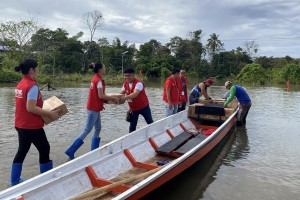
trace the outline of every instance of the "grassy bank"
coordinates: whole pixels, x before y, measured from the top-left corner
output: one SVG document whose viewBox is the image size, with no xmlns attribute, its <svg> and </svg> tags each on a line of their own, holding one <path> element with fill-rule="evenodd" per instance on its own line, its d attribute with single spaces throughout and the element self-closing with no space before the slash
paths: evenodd
<svg viewBox="0 0 300 200">
<path fill-rule="evenodd" d="M 75 82 L 79 83 L 90 82 L 93 75 L 94 74 L 80 74 L 74 73 L 76 74 L 66 74 L 54 75 L 56 76 L 49 75 L 39 74 L 37 82 L 40 84 L 50 83 L 54 81 L 55 82 Z M 22 74 L 10 71 L 10 70 L 5 71 L 4 69 L 4 71 L 0 71 L 0 83 L 19 82 L 22 78 Z M 119 85 L 123 83 L 124 79 L 122 75 L 107 74 L 104 78 L 106 84 L 113 85 Z M 144 81 L 148 78 L 144 77 L 141 79 Z"/>
</svg>

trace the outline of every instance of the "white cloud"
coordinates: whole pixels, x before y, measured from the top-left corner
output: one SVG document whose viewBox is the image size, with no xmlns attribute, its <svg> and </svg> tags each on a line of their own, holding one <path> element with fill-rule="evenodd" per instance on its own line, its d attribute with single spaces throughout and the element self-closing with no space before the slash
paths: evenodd
<svg viewBox="0 0 300 200">
<path fill-rule="evenodd" d="M 132 0 L 116 0 L 112 1 L 108 0 L 54 0 L 50 1 L 42 0 L 11 0 L 0 3 L 1 16 L 1 20 L 15 20 L 26 19 L 29 13 L 37 14 L 38 19 L 47 27 L 52 29 L 61 28 L 65 29 L 70 35 L 74 35 L 80 31 L 85 33 L 83 39 L 88 41 L 89 35 L 88 29 L 81 21 L 84 13 L 95 10 L 99 10 L 103 13 L 105 21 L 105 26 L 95 36 L 98 38 L 107 37 L 111 42 L 115 37 L 119 37 L 123 41 L 127 40 L 131 43 L 141 44 L 152 39 L 157 39 L 163 44 L 167 43 L 171 37 L 178 36 L 185 38 L 188 36 L 188 32 L 200 29 L 203 31 L 203 35 L 202 42 L 205 43 L 211 33 L 216 33 L 225 45 L 226 50 L 234 49 L 239 46 L 242 47 L 246 41 L 255 41 L 259 46 L 259 55 L 275 56 L 282 56 L 289 55 L 293 57 L 299 57 L 300 51 L 299 37 L 296 37 L 300 31 L 300 5 L 297 0 L 253 0 L 249 1 L 235 0 L 224 0 L 220 1 L 216 0 L 176 0 L 167 0 L 163 1 L 159 0 L 146 1 Z"/>
</svg>

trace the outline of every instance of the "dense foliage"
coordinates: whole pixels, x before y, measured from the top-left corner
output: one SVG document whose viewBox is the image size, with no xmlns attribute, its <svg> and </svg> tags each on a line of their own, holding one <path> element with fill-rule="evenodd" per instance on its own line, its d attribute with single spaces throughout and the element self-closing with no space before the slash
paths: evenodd
<svg viewBox="0 0 300 200">
<path fill-rule="evenodd" d="M 240 82 L 247 83 L 263 84 L 271 82 L 277 82 L 281 83 L 289 80 L 294 83 L 300 83 L 300 68 L 299 59 L 295 59 L 288 56 L 282 58 L 264 57 L 253 57 L 258 50 L 258 45 L 253 42 L 246 42 L 246 48 L 238 47 L 230 51 L 224 51 L 224 45 L 219 38 L 219 35 L 212 33 L 206 43 L 202 43 L 202 30 L 197 30 L 189 33 L 188 39 L 177 36 L 172 37 L 168 43 L 162 44 L 158 41 L 153 39 L 140 45 L 139 49 L 128 41 L 122 41 L 117 37 L 110 43 L 106 38 L 102 38 L 97 41 L 92 41 L 93 37 L 88 41 L 81 41 L 82 31 L 71 37 L 66 30 L 59 28 L 55 30 L 51 30 L 47 28 L 39 28 L 35 22 L 31 21 L 0 23 L 0 82 L 17 80 L 21 78 L 21 75 L 14 72 L 14 68 L 24 57 L 37 59 L 39 63 L 41 76 L 44 81 L 49 81 L 53 75 L 61 77 L 65 76 L 73 80 L 85 80 L 84 76 L 89 72 L 87 65 L 91 62 L 102 61 L 107 67 L 108 74 L 112 77 L 120 77 L 122 74 L 122 69 L 126 67 L 131 67 L 135 68 L 137 72 L 142 72 L 144 76 L 164 77 L 169 76 L 174 67 L 187 69 L 189 76 L 202 77 L 230 78 Z M 26 36 L 23 34 L 27 29 Z"/>
</svg>

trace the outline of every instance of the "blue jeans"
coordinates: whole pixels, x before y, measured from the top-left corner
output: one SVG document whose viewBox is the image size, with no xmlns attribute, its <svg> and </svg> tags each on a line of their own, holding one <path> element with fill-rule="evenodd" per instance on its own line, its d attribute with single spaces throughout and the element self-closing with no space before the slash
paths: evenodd
<svg viewBox="0 0 300 200">
<path fill-rule="evenodd" d="M 139 116 L 141 114 L 144 118 L 148 125 L 149 124 L 153 123 L 153 121 L 151 111 L 149 105 L 147 105 L 147 106 L 140 110 L 134 111 L 132 111 L 132 112 L 130 120 L 129 132 L 132 132 L 136 130 L 136 128 Z"/>
<path fill-rule="evenodd" d="M 92 110 L 87 110 L 88 115 L 87 118 L 86 125 L 83 131 L 82 131 L 78 137 L 79 138 L 83 141 L 87 135 L 91 132 L 91 131 L 94 126 L 94 136 L 92 137 L 98 138 L 100 134 L 101 128 L 101 121 L 100 112 L 90 111 Z"/>
<path fill-rule="evenodd" d="M 170 104 L 165 104 L 165 111 L 166 117 L 170 116 L 171 115 L 176 114 L 178 110 L 178 104 L 174 104 L 170 110 L 169 105 Z"/>
</svg>

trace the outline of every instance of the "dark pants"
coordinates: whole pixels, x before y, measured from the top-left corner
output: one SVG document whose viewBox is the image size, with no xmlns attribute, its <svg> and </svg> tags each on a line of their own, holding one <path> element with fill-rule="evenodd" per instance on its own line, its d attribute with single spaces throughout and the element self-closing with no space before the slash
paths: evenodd
<svg viewBox="0 0 300 200">
<path fill-rule="evenodd" d="M 181 102 L 181 106 L 178 107 L 178 112 L 182 111 L 186 109 L 186 102 Z"/>
<path fill-rule="evenodd" d="M 48 163 L 50 161 L 49 156 L 50 150 L 50 146 L 46 136 L 43 128 L 37 129 L 24 129 L 16 128 L 17 132 L 18 132 L 19 146 L 17 153 L 14 159 L 13 163 L 23 163 L 24 160 L 32 144 L 32 142 L 39 152 L 39 162 L 42 164 Z"/>
<path fill-rule="evenodd" d="M 132 113 L 130 121 L 129 132 L 132 132 L 136 130 L 136 128 L 139 116 L 141 114 L 144 118 L 148 125 L 149 124 L 153 123 L 153 121 L 150 108 L 148 104 L 146 107 L 140 110 L 134 111 L 132 111 Z"/>
<path fill-rule="evenodd" d="M 243 104 L 239 105 L 239 111 L 237 117 L 237 125 L 240 126 L 244 124 L 246 124 L 246 118 L 251 107 L 251 102 L 250 102 L 246 104 Z"/>
</svg>

